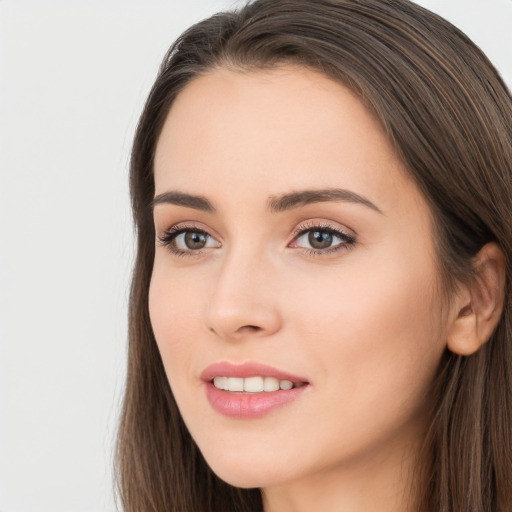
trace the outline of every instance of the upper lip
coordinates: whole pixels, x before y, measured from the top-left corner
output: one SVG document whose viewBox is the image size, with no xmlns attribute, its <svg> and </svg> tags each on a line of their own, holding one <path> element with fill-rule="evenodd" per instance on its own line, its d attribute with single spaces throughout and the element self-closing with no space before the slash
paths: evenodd
<svg viewBox="0 0 512 512">
<path fill-rule="evenodd" d="M 279 380 L 288 380 L 294 383 L 308 383 L 307 379 L 301 377 L 261 363 L 253 362 L 246 362 L 241 364 L 237 364 L 226 362 L 218 362 L 210 365 L 201 372 L 200 379 L 208 383 L 218 376 L 227 377 L 235 377 L 244 378 L 257 376 L 266 377 L 273 377 Z"/>
</svg>

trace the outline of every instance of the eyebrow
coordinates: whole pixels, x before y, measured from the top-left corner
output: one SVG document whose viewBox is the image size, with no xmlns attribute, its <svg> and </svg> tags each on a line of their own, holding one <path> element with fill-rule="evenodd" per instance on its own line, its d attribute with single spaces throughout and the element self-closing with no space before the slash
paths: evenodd
<svg viewBox="0 0 512 512">
<path fill-rule="evenodd" d="M 156 205 L 163 204 L 172 204 L 203 211 L 211 213 L 215 212 L 215 209 L 209 200 L 202 196 L 198 196 L 179 192 L 171 191 L 173 192 L 166 192 L 158 195 L 153 199 L 152 204 L 153 209 Z"/>
<path fill-rule="evenodd" d="M 281 212 L 315 203 L 328 202 L 349 202 L 363 205 L 381 214 L 383 213 L 376 205 L 366 198 L 348 190 L 335 188 L 312 190 L 307 190 L 289 193 L 279 196 L 274 196 L 269 199 L 268 204 L 268 209 L 272 212 Z"/>
<path fill-rule="evenodd" d="M 308 190 L 293 192 L 277 196 L 271 196 L 267 203 L 268 210 L 273 213 L 278 213 L 305 206 L 311 204 L 325 202 L 348 202 L 363 205 L 381 214 L 383 213 L 376 205 L 366 198 L 351 191 L 343 189 L 333 188 L 328 189 L 312 190 Z M 161 204 L 172 204 L 207 212 L 212 214 L 216 211 L 211 202 L 206 197 L 174 191 L 170 191 L 155 196 L 152 202 L 152 207 Z"/>
</svg>

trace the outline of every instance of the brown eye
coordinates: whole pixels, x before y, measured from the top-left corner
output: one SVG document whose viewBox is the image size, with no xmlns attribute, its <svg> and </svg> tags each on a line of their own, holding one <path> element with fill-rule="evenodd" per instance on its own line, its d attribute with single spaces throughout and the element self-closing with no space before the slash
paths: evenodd
<svg viewBox="0 0 512 512">
<path fill-rule="evenodd" d="M 306 227 L 300 231 L 290 245 L 290 247 L 297 248 L 302 248 L 310 251 L 309 254 L 327 254 L 352 247 L 356 241 L 354 237 L 337 228 L 318 225 L 319 226 Z"/>
<path fill-rule="evenodd" d="M 174 227 L 159 238 L 161 244 L 169 249 L 171 253 L 182 256 L 187 255 L 192 255 L 193 253 L 200 254 L 203 249 L 220 248 L 221 244 L 207 232 L 199 229 L 175 228 Z"/>
<path fill-rule="evenodd" d="M 206 246 L 208 235 L 204 233 L 200 232 L 195 232 L 189 231 L 184 234 L 184 242 L 187 248 L 191 250 L 196 250 L 204 248 Z"/>
<path fill-rule="evenodd" d="M 333 237 L 332 233 L 325 231 L 310 231 L 308 237 L 308 241 L 310 245 L 313 249 L 326 249 L 332 246 L 333 241 Z"/>
</svg>

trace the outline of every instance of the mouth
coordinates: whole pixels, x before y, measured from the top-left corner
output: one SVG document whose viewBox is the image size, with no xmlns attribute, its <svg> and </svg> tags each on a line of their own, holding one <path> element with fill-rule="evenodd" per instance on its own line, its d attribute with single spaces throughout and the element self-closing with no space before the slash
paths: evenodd
<svg viewBox="0 0 512 512">
<path fill-rule="evenodd" d="M 206 397 L 214 410 L 224 416 L 239 418 L 255 418 L 263 416 L 280 407 L 290 403 L 299 398 L 305 389 L 310 387 L 309 382 L 305 379 L 260 363 L 246 363 L 239 365 L 222 362 L 211 365 L 205 369 L 201 375 L 201 379 L 205 384 Z"/>
<path fill-rule="evenodd" d="M 211 382 L 217 389 L 232 392 L 259 393 L 266 393 L 280 391 L 286 391 L 306 385 L 308 383 L 300 381 L 296 382 L 285 379 L 281 380 L 275 377 L 252 376 L 244 378 L 240 377 L 215 376 Z"/>
</svg>

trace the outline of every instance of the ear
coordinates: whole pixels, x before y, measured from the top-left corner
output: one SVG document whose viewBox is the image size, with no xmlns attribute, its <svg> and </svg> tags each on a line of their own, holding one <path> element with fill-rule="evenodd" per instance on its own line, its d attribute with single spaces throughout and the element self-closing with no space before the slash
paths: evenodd
<svg viewBox="0 0 512 512">
<path fill-rule="evenodd" d="M 479 252 L 474 260 L 475 276 L 468 285 L 462 287 L 454 302 L 454 319 L 449 327 L 447 338 L 448 349 L 457 354 L 467 356 L 473 354 L 488 341 L 497 325 L 503 309 L 505 288 L 505 257 L 499 246 L 494 243 L 487 243 Z"/>
</svg>

